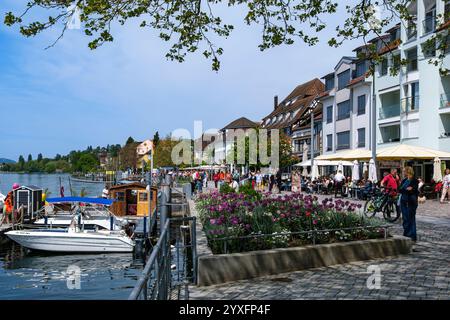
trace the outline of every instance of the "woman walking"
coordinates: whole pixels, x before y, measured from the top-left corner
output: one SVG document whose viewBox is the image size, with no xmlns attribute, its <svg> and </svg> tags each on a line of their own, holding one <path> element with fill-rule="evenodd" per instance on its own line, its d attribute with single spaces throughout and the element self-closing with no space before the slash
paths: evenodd
<svg viewBox="0 0 450 320">
<path fill-rule="evenodd" d="M 405 167 L 403 171 L 404 177 L 400 185 L 399 191 L 401 195 L 400 201 L 400 205 L 402 214 L 404 233 L 403 235 L 410 238 L 415 242 L 417 241 L 416 222 L 416 212 L 418 205 L 418 197 L 419 193 L 418 188 L 418 181 L 415 177 L 413 168 L 408 166 L 409 167 Z"/>
<path fill-rule="evenodd" d="M 443 182 L 442 193 L 440 201 L 440 203 L 444 203 L 444 201 L 448 193 L 448 198 L 450 201 L 450 168 L 447 168 L 445 171 L 445 175 L 443 178 Z"/>
</svg>

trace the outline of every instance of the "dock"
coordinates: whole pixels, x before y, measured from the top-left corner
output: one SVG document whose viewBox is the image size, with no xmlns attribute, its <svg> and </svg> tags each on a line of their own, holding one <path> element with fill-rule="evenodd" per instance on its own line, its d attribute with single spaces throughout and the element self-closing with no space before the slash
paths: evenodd
<svg viewBox="0 0 450 320">
<path fill-rule="evenodd" d="M 1 236 L 5 233 L 13 229 L 13 224 L 10 223 L 6 224 L 7 223 L 0 225 L 0 236 Z"/>
</svg>

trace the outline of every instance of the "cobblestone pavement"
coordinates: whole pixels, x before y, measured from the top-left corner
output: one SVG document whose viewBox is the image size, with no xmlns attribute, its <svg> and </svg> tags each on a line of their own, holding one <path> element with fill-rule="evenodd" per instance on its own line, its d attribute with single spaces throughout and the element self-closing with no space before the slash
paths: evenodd
<svg viewBox="0 0 450 320">
<path fill-rule="evenodd" d="M 274 300 L 281 299 L 285 300 L 304 299 L 391 299 L 395 300 L 416 299 L 441 299 L 450 300 L 450 205 L 443 205 L 433 201 L 427 201 L 418 211 L 417 225 L 419 241 L 414 247 L 414 252 L 408 255 L 320 268 L 301 271 L 207 287 L 190 287 L 190 299 L 195 300 L 211 299 L 216 300 Z M 381 289 L 368 289 L 367 282 L 372 273 L 368 271 L 368 266 L 378 266 L 381 271 Z M 392 234 L 402 234 L 401 224 L 397 222 L 392 229 Z M 441 210 L 446 206 L 448 210 Z"/>
</svg>

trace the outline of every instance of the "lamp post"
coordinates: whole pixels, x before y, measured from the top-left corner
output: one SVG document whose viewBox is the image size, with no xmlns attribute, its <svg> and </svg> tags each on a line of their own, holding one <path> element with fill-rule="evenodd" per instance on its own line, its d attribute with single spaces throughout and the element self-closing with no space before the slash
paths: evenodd
<svg viewBox="0 0 450 320">
<path fill-rule="evenodd" d="M 376 163 L 376 122 L 377 124 L 376 117 L 376 100 L 375 79 L 375 66 L 376 66 L 374 61 L 372 58 L 371 62 L 372 66 L 372 98 L 371 119 L 371 144 L 372 158 L 374 162 L 375 165 Z"/>
<path fill-rule="evenodd" d="M 314 111 L 318 104 L 317 97 L 319 96 L 316 96 L 312 102 L 310 106 L 311 116 L 311 141 L 310 146 L 311 144 L 311 180 L 313 177 L 314 157 L 315 150 L 314 149 Z"/>
</svg>

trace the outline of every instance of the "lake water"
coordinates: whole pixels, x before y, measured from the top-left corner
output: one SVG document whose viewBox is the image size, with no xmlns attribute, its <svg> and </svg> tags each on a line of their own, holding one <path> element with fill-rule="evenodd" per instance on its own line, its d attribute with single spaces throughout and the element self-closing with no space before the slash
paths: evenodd
<svg viewBox="0 0 450 320">
<path fill-rule="evenodd" d="M 144 263 L 142 257 L 137 257 L 131 254 L 62 255 L 32 252 L 11 241 L 4 238 L 0 240 L 0 299 L 121 299 L 127 299 L 143 269 Z M 49 197 L 59 197 L 59 191 L 60 177 L 66 192 L 66 196 L 70 195 L 69 180 L 69 175 L 61 174 L 50 175 L 46 174 L 8 174 L 0 173 L 0 192 L 6 194 L 15 182 L 21 185 L 36 185 L 44 189 L 48 188 L 51 193 Z M 72 182 L 73 189 L 78 193 L 85 187 L 88 196 L 96 197 L 100 195 L 103 188 L 103 184 L 87 184 Z M 71 282 L 71 275 L 80 275 L 75 282 Z"/>
<path fill-rule="evenodd" d="M 32 185 L 40 187 L 44 190 L 48 188 L 49 193 L 48 198 L 60 196 L 60 182 L 65 191 L 65 196 L 71 196 L 70 187 L 72 185 L 72 189 L 78 196 L 83 187 L 86 192 L 86 196 L 93 197 L 100 197 L 104 186 L 102 183 L 82 183 L 71 180 L 69 180 L 70 175 L 66 174 L 26 174 L 4 173 L 0 173 L 0 193 L 6 194 L 11 190 L 14 183 L 18 183 L 20 185 Z"/>
</svg>

